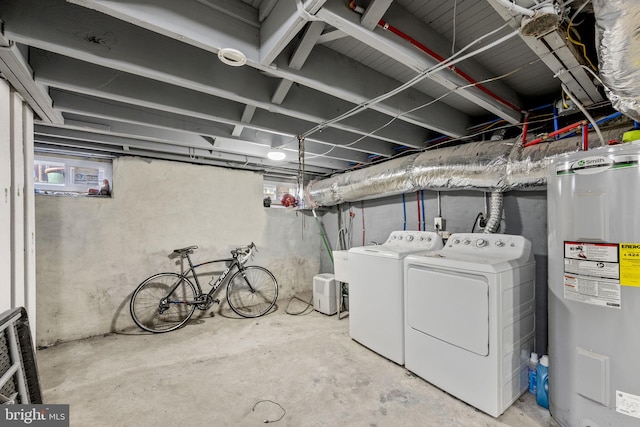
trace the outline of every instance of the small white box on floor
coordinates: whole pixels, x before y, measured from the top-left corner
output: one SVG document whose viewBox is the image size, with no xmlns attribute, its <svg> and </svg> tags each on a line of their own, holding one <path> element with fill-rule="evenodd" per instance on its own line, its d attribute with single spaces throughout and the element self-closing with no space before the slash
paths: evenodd
<svg viewBox="0 0 640 427">
<path fill-rule="evenodd" d="M 327 273 L 315 275 L 313 281 L 313 301 L 315 310 L 328 315 L 332 315 L 337 312 L 336 289 L 335 274 Z"/>
</svg>

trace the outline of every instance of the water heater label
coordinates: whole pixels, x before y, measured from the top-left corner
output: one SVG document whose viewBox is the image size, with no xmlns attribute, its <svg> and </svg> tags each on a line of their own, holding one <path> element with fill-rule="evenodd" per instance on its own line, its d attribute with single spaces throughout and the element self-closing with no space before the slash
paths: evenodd
<svg viewBox="0 0 640 427">
<path fill-rule="evenodd" d="M 622 286 L 629 286 L 640 287 L 640 243 L 620 243 L 620 281 Z"/>
<path fill-rule="evenodd" d="M 585 175 L 599 173 L 612 169 L 617 169 L 640 166 L 640 156 L 636 155 L 620 155 L 616 156 L 596 156 L 586 157 L 574 162 L 569 162 L 556 166 L 556 176 L 579 174 L 577 175 Z"/>
<path fill-rule="evenodd" d="M 621 271 L 620 266 L 619 247 L 618 243 L 592 243 L 569 241 L 565 241 L 564 250 L 564 297 L 569 300 L 611 308 L 621 309 L 620 275 Z"/>
<path fill-rule="evenodd" d="M 616 411 L 625 415 L 640 418 L 640 396 L 635 395 L 616 390 Z"/>
</svg>

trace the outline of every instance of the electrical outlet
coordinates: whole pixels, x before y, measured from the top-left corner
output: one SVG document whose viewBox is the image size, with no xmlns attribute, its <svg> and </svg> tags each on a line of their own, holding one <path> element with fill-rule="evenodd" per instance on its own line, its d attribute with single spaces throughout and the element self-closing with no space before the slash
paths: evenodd
<svg viewBox="0 0 640 427">
<path fill-rule="evenodd" d="M 434 227 L 437 231 L 441 231 L 444 230 L 444 221 L 442 217 L 435 217 L 434 220 Z"/>
<path fill-rule="evenodd" d="M 480 229 L 484 229 L 486 225 L 487 221 L 487 220 L 482 213 L 480 213 L 477 218 L 477 223 L 476 221 L 475 227 Z"/>
</svg>

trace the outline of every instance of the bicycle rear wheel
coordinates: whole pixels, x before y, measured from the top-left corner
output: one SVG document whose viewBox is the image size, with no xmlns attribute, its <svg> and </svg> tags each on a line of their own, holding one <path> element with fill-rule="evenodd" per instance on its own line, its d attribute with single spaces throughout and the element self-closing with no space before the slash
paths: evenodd
<svg viewBox="0 0 640 427">
<path fill-rule="evenodd" d="M 230 280 L 227 289 L 227 301 L 234 312 L 241 316 L 250 318 L 264 315 L 275 305 L 278 295 L 278 285 L 276 280 L 272 273 L 263 267 L 255 266 L 249 266 L 235 273 Z"/>
<path fill-rule="evenodd" d="M 184 276 L 174 273 L 160 273 L 148 278 L 139 285 L 132 295 L 130 306 L 131 315 L 135 323 L 141 328 L 149 332 L 158 333 L 173 331 L 187 322 L 196 308 L 194 302 L 196 294 L 193 284 Z"/>
</svg>

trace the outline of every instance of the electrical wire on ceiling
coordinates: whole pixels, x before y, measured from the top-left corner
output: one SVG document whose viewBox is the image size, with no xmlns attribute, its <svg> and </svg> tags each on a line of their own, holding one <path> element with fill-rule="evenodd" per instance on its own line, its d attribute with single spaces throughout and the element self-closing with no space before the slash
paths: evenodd
<svg viewBox="0 0 640 427">
<path fill-rule="evenodd" d="M 582 57 L 586 60 L 593 71 L 597 71 L 597 68 L 592 62 L 587 54 L 587 50 L 585 45 L 579 41 L 575 40 L 572 36 L 572 30 L 579 38 L 579 35 L 573 26 L 575 19 L 578 15 L 591 0 L 586 0 L 580 7 L 579 6 L 568 21 L 567 28 L 567 39 L 573 44 L 582 48 Z M 575 26 L 580 25 L 576 24 Z"/>
<path fill-rule="evenodd" d="M 436 98 L 429 102 L 400 113 L 394 116 L 388 121 L 385 124 L 347 144 L 335 145 L 325 152 L 307 157 L 309 159 L 320 157 L 328 154 L 338 147 L 345 148 L 352 146 L 366 138 L 372 136 L 378 132 L 392 124 L 396 120 L 403 116 L 427 107 L 440 101 L 446 97 L 458 91 L 478 85 L 495 81 L 508 77 L 524 69 L 529 66 L 541 61 L 541 59 L 537 59 L 528 63 L 502 75 L 490 78 L 453 89 Z M 462 138 L 467 138 L 466 136 Z"/>
<path fill-rule="evenodd" d="M 398 87 L 388 92 L 370 100 L 361 103 L 350 110 L 332 119 L 326 120 L 300 135 L 303 137 L 307 137 L 323 129 L 332 124 L 343 120 L 369 108 L 374 105 L 395 95 L 413 86 L 428 77 L 432 74 L 454 65 L 492 48 L 504 42 L 517 35 L 519 31 L 514 31 L 468 54 L 459 56 L 470 47 L 499 30 L 497 29 L 475 40 L 467 46 L 448 58 L 421 72 L 416 76 Z M 506 27 L 506 24 L 500 28 Z"/>
</svg>

